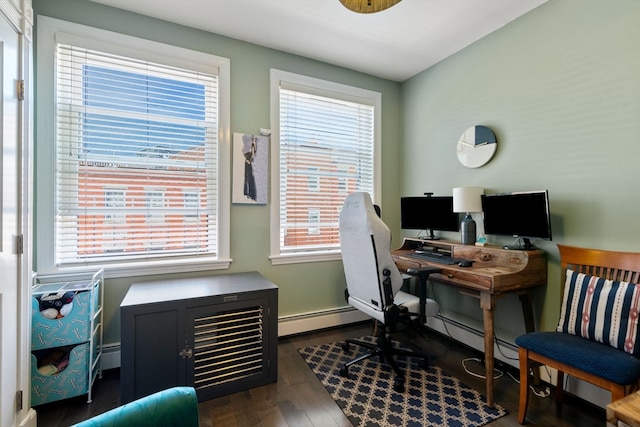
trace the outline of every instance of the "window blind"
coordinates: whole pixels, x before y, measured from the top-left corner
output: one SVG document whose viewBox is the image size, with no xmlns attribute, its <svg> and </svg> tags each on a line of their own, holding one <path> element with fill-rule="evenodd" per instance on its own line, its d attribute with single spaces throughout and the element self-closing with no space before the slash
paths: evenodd
<svg viewBox="0 0 640 427">
<path fill-rule="evenodd" d="M 280 193 L 280 254 L 330 251 L 339 249 L 339 213 L 345 198 L 350 192 L 363 191 L 373 194 L 374 176 L 374 109 L 373 105 L 297 90 L 280 87 L 279 98 L 280 109 L 279 113 L 280 127 L 279 143 Z"/>
<path fill-rule="evenodd" d="M 116 262 L 165 257 L 215 255 L 217 251 L 217 202 L 218 76 L 59 43 L 57 47 L 56 108 L 56 262 L 58 266 L 102 262 Z"/>
</svg>

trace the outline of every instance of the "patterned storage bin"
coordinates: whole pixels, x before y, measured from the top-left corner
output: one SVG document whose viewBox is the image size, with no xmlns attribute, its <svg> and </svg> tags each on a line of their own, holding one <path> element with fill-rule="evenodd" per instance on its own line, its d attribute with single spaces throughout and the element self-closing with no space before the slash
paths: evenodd
<svg viewBox="0 0 640 427">
<path fill-rule="evenodd" d="M 32 372 L 31 381 L 32 385 L 31 390 L 31 402 L 34 406 L 58 400 L 77 396 L 88 393 L 89 389 L 89 377 L 88 372 L 90 368 L 90 359 L 89 355 L 90 343 L 88 342 L 78 345 L 38 351 L 31 354 L 31 368 Z M 41 366 L 42 374 L 38 368 L 39 363 L 38 358 L 39 356 L 42 365 L 42 358 L 46 357 L 47 353 L 52 351 L 67 352 L 68 356 L 64 363 L 65 368 L 54 374 L 46 374 L 46 370 L 49 365 Z"/>
<path fill-rule="evenodd" d="M 32 333 L 31 342 L 32 350 L 69 345 L 85 342 L 90 339 L 91 331 L 91 314 L 96 303 L 95 299 L 97 294 L 87 291 L 81 291 L 74 296 L 70 313 L 59 319 L 48 319 L 41 314 L 39 301 L 36 297 L 32 298 Z"/>
</svg>

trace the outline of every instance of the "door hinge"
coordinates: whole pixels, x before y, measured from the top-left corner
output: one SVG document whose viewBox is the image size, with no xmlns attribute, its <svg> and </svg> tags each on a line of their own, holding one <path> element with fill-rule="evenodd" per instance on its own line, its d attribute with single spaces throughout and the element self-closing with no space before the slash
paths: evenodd
<svg viewBox="0 0 640 427">
<path fill-rule="evenodd" d="M 16 254 L 21 255 L 23 254 L 24 250 L 24 242 L 23 235 L 21 234 L 16 236 Z"/>
<path fill-rule="evenodd" d="M 25 99 L 25 81 L 23 80 L 19 80 L 17 83 L 17 99 L 21 101 Z"/>
<path fill-rule="evenodd" d="M 23 392 L 22 390 L 18 390 L 16 393 L 16 409 L 17 411 L 21 411 L 23 408 Z"/>
<path fill-rule="evenodd" d="M 183 359 L 185 359 L 193 357 L 193 350 L 187 347 L 188 348 L 183 349 L 179 354 Z"/>
</svg>

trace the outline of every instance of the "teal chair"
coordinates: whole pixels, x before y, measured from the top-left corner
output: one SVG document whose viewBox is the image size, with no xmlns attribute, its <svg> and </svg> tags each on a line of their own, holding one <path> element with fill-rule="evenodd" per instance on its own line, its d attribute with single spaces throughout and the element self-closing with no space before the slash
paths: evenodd
<svg viewBox="0 0 640 427">
<path fill-rule="evenodd" d="M 78 427 L 155 427 L 159 426 L 168 427 L 198 427 L 199 423 L 198 410 L 198 401 L 194 387 L 173 387 L 141 398 L 74 425 Z"/>
</svg>

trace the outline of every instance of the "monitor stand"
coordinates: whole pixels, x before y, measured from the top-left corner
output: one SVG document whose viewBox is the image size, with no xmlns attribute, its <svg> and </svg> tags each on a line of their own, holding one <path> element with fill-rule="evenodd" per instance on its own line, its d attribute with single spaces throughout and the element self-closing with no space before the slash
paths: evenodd
<svg viewBox="0 0 640 427">
<path fill-rule="evenodd" d="M 517 238 L 516 243 L 517 241 L 517 244 L 504 246 L 504 249 L 515 250 L 532 250 L 536 249 L 534 245 L 531 243 L 530 239 L 527 238 Z M 519 242 L 522 239 L 522 243 Z"/>
<path fill-rule="evenodd" d="M 425 231 L 427 232 L 427 236 L 424 236 L 420 238 L 423 240 L 440 240 L 440 238 L 439 237 L 435 237 L 433 230 L 434 229 L 426 229 Z"/>
</svg>

